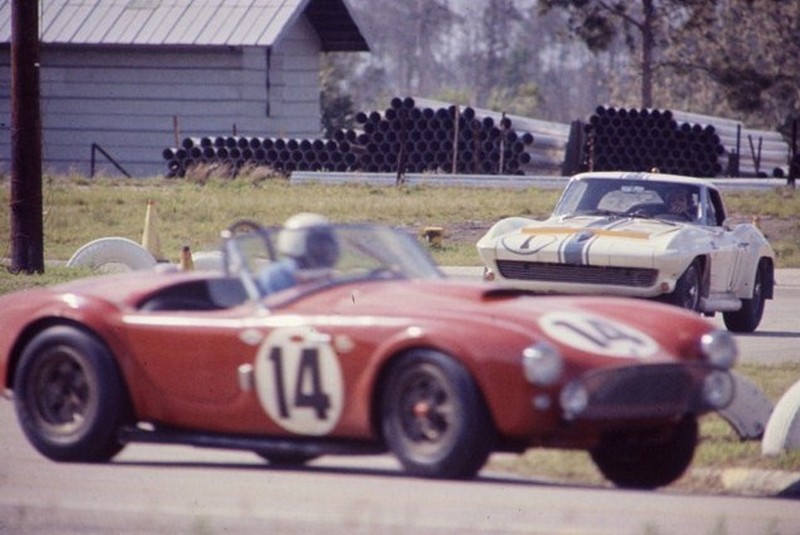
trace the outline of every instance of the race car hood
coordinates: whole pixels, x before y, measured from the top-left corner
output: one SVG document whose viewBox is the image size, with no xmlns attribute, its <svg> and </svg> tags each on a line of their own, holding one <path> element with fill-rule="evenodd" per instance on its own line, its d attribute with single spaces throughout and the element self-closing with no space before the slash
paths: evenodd
<svg viewBox="0 0 800 535">
<path fill-rule="evenodd" d="M 668 249 L 675 237 L 688 226 L 683 224 L 650 219 L 585 216 L 551 218 L 543 222 L 531 220 L 507 232 L 489 233 L 477 243 L 482 258 L 495 260 L 512 259 L 551 263 L 561 263 L 578 265 L 589 264 L 601 266 L 622 265 L 633 267 L 654 268 L 654 257 Z"/>
<path fill-rule="evenodd" d="M 637 338 L 648 341 L 647 346 L 654 357 L 686 353 L 684 345 L 710 329 L 709 324 L 695 315 L 674 307 L 632 299 L 583 296 L 540 296 L 491 284 L 449 279 L 451 280 L 382 282 L 342 287 L 295 304 L 306 313 L 323 311 L 336 315 L 357 315 L 363 317 L 394 317 L 403 319 L 402 324 L 434 325 L 438 323 L 447 324 L 449 331 L 458 326 L 463 343 L 482 343 L 481 337 L 488 329 L 495 333 L 504 329 L 517 333 L 524 332 L 533 340 L 547 338 L 556 345 L 576 346 L 574 330 L 586 325 L 595 330 L 600 323 L 608 326 L 604 336 L 613 331 L 622 342 Z M 664 321 L 676 326 L 674 330 L 663 330 Z M 597 348 L 586 349 L 588 353 L 598 354 Z M 626 332 L 637 333 L 628 337 L 619 334 Z"/>
</svg>

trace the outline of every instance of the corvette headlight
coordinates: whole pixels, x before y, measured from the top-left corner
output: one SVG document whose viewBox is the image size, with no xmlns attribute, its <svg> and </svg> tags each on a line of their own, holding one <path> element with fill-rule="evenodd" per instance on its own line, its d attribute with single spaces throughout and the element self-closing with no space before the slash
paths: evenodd
<svg viewBox="0 0 800 535">
<path fill-rule="evenodd" d="M 717 330 L 703 335 L 700 342 L 700 348 L 703 355 L 714 365 L 725 369 L 729 369 L 733 367 L 737 359 L 738 351 L 734 337 L 728 331 Z"/>
<path fill-rule="evenodd" d="M 553 346 L 544 342 L 540 342 L 524 349 L 522 355 L 522 361 L 525 378 L 532 384 L 539 386 L 546 386 L 554 384 L 561 377 L 564 367 L 563 359 L 559 351 Z"/>
</svg>

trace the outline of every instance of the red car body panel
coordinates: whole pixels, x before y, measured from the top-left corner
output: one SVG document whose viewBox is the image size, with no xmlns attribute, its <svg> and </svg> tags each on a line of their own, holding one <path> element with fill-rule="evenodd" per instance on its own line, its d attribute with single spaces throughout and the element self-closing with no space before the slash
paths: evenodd
<svg viewBox="0 0 800 535">
<path fill-rule="evenodd" d="M 454 357 L 470 371 L 484 396 L 499 433 L 510 440 L 531 443 L 547 442 L 556 432 L 571 433 L 555 412 L 530 410 L 532 397 L 539 391 L 557 392 L 565 381 L 542 389 L 524 380 L 520 363 L 520 349 L 544 339 L 569 354 L 565 378 L 573 377 L 593 368 L 650 364 L 701 359 L 696 340 L 712 326 L 689 312 L 637 300 L 584 297 L 546 297 L 526 296 L 481 283 L 446 281 L 361 281 L 307 294 L 292 290 L 259 303 L 250 301 L 219 311 L 147 311 L 137 308 L 147 297 L 175 284 L 208 279 L 208 273 L 145 273 L 89 279 L 0 297 L 5 329 L 0 340 L 0 378 L 4 387 L 11 388 L 13 371 L 23 343 L 40 325 L 66 321 L 81 325 L 101 338 L 119 362 L 138 420 L 189 429 L 238 434 L 293 435 L 268 417 L 254 390 L 241 387 L 238 369 L 254 363 L 262 341 L 276 328 L 305 325 L 333 341 L 341 367 L 345 397 L 340 418 L 329 434 L 335 438 L 376 439 L 375 402 L 385 364 L 406 350 L 419 347 L 434 348 Z M 649 334 L 660 348 L 644 361 L 598 355 L 568 346 L 543 334 L 537 319 L 554 310 L 590 313 L 624 323 Z M 592 432 L 592 424 L 574 431 L 575 437 Z"/>
</svg>

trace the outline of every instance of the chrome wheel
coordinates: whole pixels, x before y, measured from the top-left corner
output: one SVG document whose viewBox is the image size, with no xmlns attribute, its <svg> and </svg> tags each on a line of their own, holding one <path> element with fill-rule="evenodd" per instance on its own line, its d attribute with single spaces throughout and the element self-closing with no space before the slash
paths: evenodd
<svg viewBox="0 0 800 535">
<path fill-rule="evenodd" d="M 90 391 L 89 380 L 80 358 L 70 347 L 57 346 L 42 354 L 32 368 L 30 379 L 31 387 L 27 393 L 27 403 L 33 409 L 31 415 L 35 422 L 55 435 L 70 435 L 79 431 L 89 415 L 97 410 L 97 400 L 92 397 Z"/>
<path fill-rule="evenodd" d="M 27 438 L 38 451 L 49 458 L 58 461 L 88 462 L 107 461 L 122 449 L 118 436 L 119 428 L 133 420 L 131 407 L 125 386 L 112 355 L 101 341 L 87 332 L 69 326 L 55 326 L 47 329 L 36 335 L 24 349 L 14 376 L 15 407 L 20 424 Z"/>
<path fill-rule="evenodd" d="M 494 427 L 480 392 L 466 369 L 449 357 L 438 352 L 421 350 L 399 358 L 389 373 L 382 400 L 382 424 L 385 440 L 409 473 L 426 477 L 453 478 L 473 477 L 486 461 L 493 445 Z"/>
</svg>

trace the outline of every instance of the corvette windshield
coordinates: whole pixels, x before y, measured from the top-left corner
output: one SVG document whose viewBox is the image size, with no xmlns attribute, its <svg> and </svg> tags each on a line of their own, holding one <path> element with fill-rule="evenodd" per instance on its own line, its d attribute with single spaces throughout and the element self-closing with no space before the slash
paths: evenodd
<svg viewBox="0 0 800 535">
<path fill-rule="evenodd" d="M 555 208 L 553 215 L 559 216 L 600 215 L 666 219 L 687 222 L 696 222 L 700 216 L 700 189 L 697 185 L 671 182 L 643 181 L 591 177 L 572 181 L 565 190 Z"/>
</svg>

